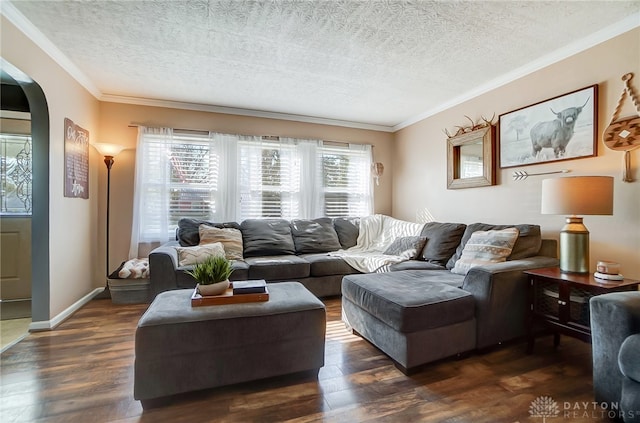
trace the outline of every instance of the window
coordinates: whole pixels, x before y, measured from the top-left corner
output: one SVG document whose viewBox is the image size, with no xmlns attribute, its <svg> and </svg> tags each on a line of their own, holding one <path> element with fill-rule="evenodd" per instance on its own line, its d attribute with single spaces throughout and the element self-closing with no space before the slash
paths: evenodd
<svg viewBox="0 0 640 423">
<path fill-rule="evenodd" d="M 137 213 L 140 217 L 139 222 L 140 241 L 148 242 L 170 238 L 177 226 L 179 219 L 184 217 L 200 219 L 216 215 L 216 195 L 218 187 L 218 170 L 219 158 L 214 144 L 209 138 L 208 134 L 190 133 L 182 133 L 171 131 L 149 131 L 143 135 L 136 164 L 136 201 L 138 201 Z"/>
<path fill-rule="evenodd" d="M 240 221 L 250 218 L 282 218 L 286 219 L 369 215 L 372 208 L 371 167 L 371 145 L 328 144 L 321 141 L 271 137 L 262 137 L 179 131 L 141 127 L 136 162 L 136 185 L 134 199 L 134 225 L 130 255 L 134 258 L 138 243 L 164 241 L 173 238 L 179 219 L 184 217 L 222 222 L 227 221 Z"/>
<path fill-rule="evenodd" d="M 300 177 L 301 168 L 296 144 L 282 142 L 278 140 L 267 141 L 253 139 L 239 142 L 239 160 L 240 220 L 251 218 L 280 218 L 291 219 L 300 216 L 300 198 L 301 194 Z"/>
<path fill-rule="evenodd" d="M 329 217 L 362 216 L 370 214 L 372 206 L 370 178 L 371 155 L 363 145 L 353 145 L 348 148 L 326 146 L 322 147 L 322 165 L 324 196 L 324 215 Z"/>
<path fill-rule="evenodd" d="M 31 215 L 32 205 L 32 160 L 31 151 L 32 143 L 31 136 L 25 135 L 18 135 L 0 134 L 0 214 L 5 215 Z"/>
</svg>

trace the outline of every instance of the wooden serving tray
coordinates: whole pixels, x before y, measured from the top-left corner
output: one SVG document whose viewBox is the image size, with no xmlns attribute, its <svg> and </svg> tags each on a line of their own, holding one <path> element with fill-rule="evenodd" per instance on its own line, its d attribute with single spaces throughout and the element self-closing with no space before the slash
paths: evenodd
<svg viewBox="0 0 640 423">
<path fill-rule="evenodd" d="M 225 293 L 215 296 L 201 296 L 195 288 L 191 297 L 191 307 L 233 304 L 259 302 L 264 302 L 269 300 L 269 293 L 267 287 L 265 293 L 260 293 L 242 294 L 234 295 L 232 288 L 227 289 Z"/>
</svg>

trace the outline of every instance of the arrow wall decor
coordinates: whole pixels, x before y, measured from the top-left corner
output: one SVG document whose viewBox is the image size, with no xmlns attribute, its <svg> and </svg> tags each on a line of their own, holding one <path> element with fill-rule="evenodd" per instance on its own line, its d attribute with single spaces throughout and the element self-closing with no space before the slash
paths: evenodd
<svg viewBox="0 0 640 423">
<path fill-rule="evenodd" d="M 533 173 L 529 173 L 525 171 L 514 171 L 513 175 L 512 175 L 514 180 L 517 181 L 523 180 L 529 177 L 530 176 L 536 176 L 552 174 L 567 173 L 571 171 L 567 169 L 563 169 L 563 170 L 549 172 Z"/>
</svg>

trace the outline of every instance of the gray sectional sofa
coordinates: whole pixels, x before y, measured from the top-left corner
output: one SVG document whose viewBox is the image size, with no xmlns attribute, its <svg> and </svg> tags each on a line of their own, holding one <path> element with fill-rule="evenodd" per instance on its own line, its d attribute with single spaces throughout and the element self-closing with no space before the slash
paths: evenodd
<svg viewBox="0 0 640 423">
<path fill-rule="evenodd" d="M 264 279 L 268 282 L 298 281 L 318 297 L 342 295 L 343 318 L 348 325 L 391 357 L 399 368 L 406 372 L 428 362 L 474 349 L 480 349 L 523 336 L 527 299 L 527 279 L 522 270 L 558 265 L 556 240 L 543 240 L 538 225 L 497 225 L 478 223 L 466 224 L 430 222 L 424 225 L 420 236 L 427 239 L 424 247 L 413 259 L 390 265 L 390 272 L 363 274 L 348 265 L 342 258 L 328 255 L 329 251 L 356 246 L 359 228 L 358 219 L 323 219 L 286 221 L 281 219 L 249 220 L 238 223 L 218 224 L 187 219 L 181 220 L 177 233 L 177 239 L 152 251 L 149 257 L 151 286 L 155 294 L 172 289 L 193 288 L 196 282 L 185 272 L 189 267 L 179 267 L 175 245 L 196 245 L 198 241 L 198 226 L 204 224 L 238 229 L 242 232 L 244 260 L 234 261 L 233 280 Z M 519 235 L 507 261 L 472 268 L 465 276 L 451 272 L 472 234 L 477 231 L 497 230 L 517 226 Z"/>
<path fill-rule="evenodd" d="M 327 252 L 349 248 L 357 244 L 359 218 L 322 218 L 312 220 L 254 219 L 245 220 L 240 224 L 235 222 L 217 223 L 191 219 L 180 219 L 176 235 L 177 239 L 152 250 L 149 256 L 151 290 L 154 296 L 161 292 L 174 289 L 195 288 L 196 282 L 186 271 L 191 270 L 193 266 L 180 266 L 176 246 L 194 246 L 199 244 L 199 225 L 204 224 L 220 228 L 233 228 L 241 231 L 243 242 L 243 260 L 233 260 L 234 271 L 229 280 L 264 279 L 268 282 L 298 281 L 319 298 L 340 295 L 342 276 L 359 272 L 338 257 L 329 256 Z"/>
</svg>

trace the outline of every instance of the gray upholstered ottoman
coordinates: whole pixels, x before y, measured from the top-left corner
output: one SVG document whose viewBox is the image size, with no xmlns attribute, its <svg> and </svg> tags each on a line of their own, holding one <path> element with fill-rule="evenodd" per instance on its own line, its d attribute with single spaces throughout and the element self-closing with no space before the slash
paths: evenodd
<svg viewBox="0 0 640 423">
<path fill-rule="evenodd" d="M 270 300 L 266 302 L 198 307 L 192 307 L 190 301 L 192 290 L 188 289 L 163 292 L 157 296 L 138 323 L 135 339 L 135 364 L 134 397 L 145 404 L 146 400 L 197 390 L 292 373 L 320 369 L 324 364 L 324 354 L 326 319 L 324 304 L 298 282 L 283 282 L 269 285 Z"/>
<path fill-rule="evenodd" d="M 412 369 L 423 364 L 457 354 L 474 350 L 476 341 L 475 301 L 471 294 L 453 286 L 443 283 L 425 281 L 420 272 L 409 271 L 353 275 L 344 276 L 342 284 L 342 310 L 345 323 L 392 358 L 399 369 L 408 374 Z"/>
</svg>

